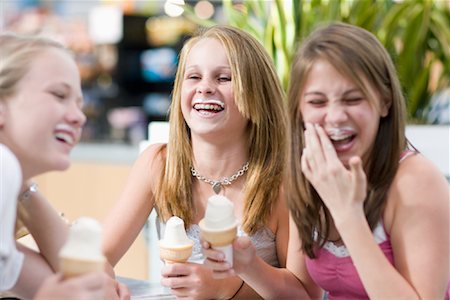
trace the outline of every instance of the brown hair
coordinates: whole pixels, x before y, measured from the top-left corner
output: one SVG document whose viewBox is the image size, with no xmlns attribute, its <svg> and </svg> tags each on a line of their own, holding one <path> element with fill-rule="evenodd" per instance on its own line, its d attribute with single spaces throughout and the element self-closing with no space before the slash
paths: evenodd
<svg viewBox="0 0 450 300">
<path fill-rule="evenodd" d="M 300 101 L 307 77 L 314 63 L 318 60 L 325 60 L 356 84 L 371 102 L 374 107 L 378 107 L 382 105 L 378 99 L 385 102 L 389 109 L 386 117 L 381 118 L 377 134 L 368 161 L 365 166 L 368 183 L 368 191 L 364 206 L 365 215 L 372 230 L 381 217 L 385 204 L 388 190 L 397 170 L 401 152 L 406 148 L 405 127 L 405 102 L 392 60 L 386 50 L 373 34 L 361 28 L 343 23 L 334 23 L 324 27 L 320 28 L 313 32 L 302 44 L 297 54 L 291 70 L 291 80 L 288 95 L 288 107 L 290 118 L 290 156 L 288 204 L 302 241 L 302 249 L 309 257 L 314 258 L 314 245 L 321 247 L 329 238 L 329 231 L 331 224 L 331 215 L 317 193 L 312 186 L 301 172 L 300 159 L 304 147 L 303 122 L 300 106 Z M 317 232 L 319 239 L 315 240 L 315 232 Z M 373 91 L 378 91 L 379 96 L 374 95 Z M 322 218 L 321 212 L 325 213 Z"/>
<path fill-rule="evenodd" d="M 193 204 L 191 191 L 193 180 L 190 170 L 192 163 L 192 155 L 190 132 L 181 112 L 181 87 L 185 70 L 186 58 L 194 45 L 202 39 L 210 38 L 218 40 L 226 50 L 232 73 L 232 82 L 235 98 L 235 102 L 241 114 L 249 120 L 249 167 L 246 177 L 244 196 L 244 216 L 242 228 L 248 233 L 252 233 L 263 225 L 271 211 L 274 201 L 278 195 L 283 173 L 287 147 L 284 99 L 284 94 L 272 60 L 259 42 L 249 34 L 233 27 L 225 26 L 213 26 L 202 31 L 195 37 L 191 38 L 184 46 L 181 52 L 173 93 L 170 117 L 170 131 L 169 140 L 166 149 L 162 148 L 161 155 L 166 158 L 160 185 L 156 193 L 156 203 L 159 215 L 166 221 L 171 215 L 176 215 L 183 219 L 188 227 L 193 221 L 195 210 Z"/>
</svg>

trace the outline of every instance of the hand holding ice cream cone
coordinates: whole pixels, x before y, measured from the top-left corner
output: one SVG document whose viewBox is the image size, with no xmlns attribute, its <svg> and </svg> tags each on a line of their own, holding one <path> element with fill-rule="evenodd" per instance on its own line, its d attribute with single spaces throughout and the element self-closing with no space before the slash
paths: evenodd
<svg viewBox="0 0 450 300">
<path fill-rule="evenodd" d="M 95 271 L 104 271 L 106 259 L 101 250 L 101 225 L 95 219 L 84 217 L 79 219 L 71 226 L 67 242 L 60 251 L 60 271 L 63 273 L 64 277 L 71 277 Z"/>
<path fill-rule="evenodd" d="M 208 199 L 205 216 L 199 223 L 202 238 L 210 244 L 213 249 L 220 250 L 225 254 L 225 259 L 231 266 L 233 263 L 233 254 L 232 243 L 237 234 L 237 221 L 234 214 L 234 205 L 228 198 L 218 195 L 214 195 Z"/>
</svg>

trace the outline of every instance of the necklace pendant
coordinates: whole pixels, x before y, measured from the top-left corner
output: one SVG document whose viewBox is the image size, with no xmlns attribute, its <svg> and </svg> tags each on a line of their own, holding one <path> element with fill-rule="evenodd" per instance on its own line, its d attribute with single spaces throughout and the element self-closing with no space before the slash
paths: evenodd
<svg viewBox="0 0 450 300">
<path fill-rule="evenodd" d="M 212 188 L 215 193 L 215 194 L 219 194 L 221 190 L 222 186 L 223 185 L 219 182 L 215 182 L 212 187 Z"/>
</svg>

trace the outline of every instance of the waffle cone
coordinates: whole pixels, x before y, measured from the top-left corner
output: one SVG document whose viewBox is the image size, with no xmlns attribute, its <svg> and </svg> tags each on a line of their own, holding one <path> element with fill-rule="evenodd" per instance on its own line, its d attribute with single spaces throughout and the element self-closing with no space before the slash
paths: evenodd
<svg viewBox="0 0 450 300">
<path fill-rule="evenodd" d="M 160 258 L 167 262 L 168 263 L 184 263 L 188 260 L 192 253 L 192 249 L 193 245 L 189 244 L 185 246 L 179 247 L 168 247 L 164 245 L 160 242 L 159 245 L 160 254 Z"/>
<path fill-rule="evenodd" d="M 202 219 L 199 223 L 200 228 L 201 232 L 201 237 L 209 243 L 213 247 L 220 247 L 228 245 L 232 243 L 235 238 L 237 234 L 237 225 L 231 227 L 221 231 L 215 230 L 209 230 L 205 228 L 203 220 Z"/>
<path fill-rule="evenodd" d="M 105 271 L 105 264 L 106 260 L 103 256 L 102 259 L 95 260 L 91 260 L 71 257 L 60 257 L 60 270 L 65 278 L 72 277 L 95 271 Z"/>
</svg>

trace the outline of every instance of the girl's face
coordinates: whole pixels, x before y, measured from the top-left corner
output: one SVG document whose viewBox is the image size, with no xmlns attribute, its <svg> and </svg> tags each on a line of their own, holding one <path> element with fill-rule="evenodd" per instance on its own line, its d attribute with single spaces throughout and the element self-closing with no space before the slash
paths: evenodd
<svg viewBox="0 0 450 300">
<path fill-rule="evenodd" d="M 313 66 L 308 76 L 303 93 L 300 100 L 300 109 L 305 123 L 317 124 L 324 128 L 333 144 L 338 156 L 344 165 L 348 165 L 348 160 L 353 156 L 358 156 L 362 158 L 364 162 L 367 162 L 368 156 L 374 142 L 378 129 L 380 118 L 387 115 L 387 108 L 378 109 L 372 105 L 357 85 L 342 75 L 329 63 L 325 60 L 318 60 Z"/>
<path fill-rule="evenodd" d="M 231 70 L 225 49 L 218 40 L 210 38 L 205 38 L 196 43 L 190 51 L 186 59 L 185 72 L 183 79 L 181 92 L 182 112 L 185 120 L 191 130 L 191 134 L 196 135 L 201 135 L 205 137 L 219 138 L 221 136 L 240 135 L 245 133 L 248 120 L 244 118 L 238 110 L 234 99 Z"/>
<path fill-rule="evenodd" d="M 0 133 L 1 141 L 11 148 L 21 163 L 24 173 L 24 178 L 31 177 L 47 171 L 65 169 L 70 165 L 69 154 L 80 138 L 81 129 L 87 119 L 81 110 L 82 102 L 82 95 L 80 77 L 76 64 L 68 54 L 59 49 L 50 48 L 43 51 L 33 60 L 27 73 L 18 84 L 15 94 L 0 102 Z"/>
</svg>

